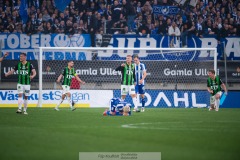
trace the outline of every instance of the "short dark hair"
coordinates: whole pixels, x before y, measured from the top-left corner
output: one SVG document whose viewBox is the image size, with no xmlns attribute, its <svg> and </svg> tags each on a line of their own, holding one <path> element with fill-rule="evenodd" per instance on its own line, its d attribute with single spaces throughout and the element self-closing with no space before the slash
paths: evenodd
<svg viewBox="0 0 240 160">
<path fill-rule="evenodd" d="M 139 60 L 139 58 L 138 54 L 136 54 L 132 56 L 134 57 L 132 58 L 138 58 Z"/>
<path fill-rule="evenodd" d="M 27 54 L 23 52 L 22 51 L 20 55 L 28 56 L 27 55 Z"/>
<path fill-rule="evenodd" d="M 207 71 L 210 72 L 213 74 L 215 74 L 215 70 L 214 69 L 211 69 Z"/>
</svg>

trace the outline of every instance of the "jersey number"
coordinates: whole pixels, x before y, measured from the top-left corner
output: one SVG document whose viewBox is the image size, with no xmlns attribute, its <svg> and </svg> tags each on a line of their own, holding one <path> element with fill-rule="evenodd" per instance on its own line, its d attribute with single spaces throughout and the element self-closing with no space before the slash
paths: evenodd
<svg viewBox="0 0 240 160">
<path fill-rule="evenodd" d="M 215 85 L 210 87 L 212 88 L 210 89 L 214 90 L 218 89 L 218 85 Z"/>
<path fill-rule="evenodd" d="M 20 70 L 20 74 L 23 75 L 28 75 L 28 71 L 24 70 Z"/>
<path fill-rule="evenodd" d="M 72 79 L 73 76 L 71 75 L 67 75 L 66 78 L 68 79 Z"/>
<path fill-rule="evenodd" d="M 133 73 L 133 71 L 129 70 L 127 70 L 126 74 L 128 75 L 132 75 Z"/>
</svg>

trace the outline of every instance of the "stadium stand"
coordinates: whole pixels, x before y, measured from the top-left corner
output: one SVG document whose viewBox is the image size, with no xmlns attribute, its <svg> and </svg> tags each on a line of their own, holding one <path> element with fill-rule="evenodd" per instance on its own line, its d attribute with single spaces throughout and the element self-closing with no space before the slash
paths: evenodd
<svg viewBox="0 0 240 160">
<path fill-rule="evenodd" d="M 229 36 L 240 36 L 240 0 L 198 0 L 196 6 L 192 6 L 187 3 L 188 1 L 184 4 L 177 3 L 177 0 L 155 0 L 151 1 L 141 0 L 133 0 L 129 1 L 125 0 L 72 0 L 63 13 L 56 8 L 53 0 L 28 0 L 28 11 L 27 9 L 28 18 L 26 24 L 24 24 L 20 15 L 20 0 L 7 0 L 0 2 L 0 33 L 25 33 L 29 35 L 37 33 L 49 34 L 54 33 L 63 33 L 71 35 L 77 33 L 88 33 L 92 35 L 97 34 L 120 34 L 139 33 L 139 28 L 141 29 L 144 24 L 151 32 L 151 34 L 167 34 L 172 22 L 176 22 L 178 28 L 180 29 L 182 38 L 184 39 L 186 35 L 207 36 L 215 35 L 219 38 Z M 161 15 L 153 13 L 153 6 L 157 5 L 164 6 L 176 6 L 180 8 L 180 11 L 174 15 Z"/>
</svg>

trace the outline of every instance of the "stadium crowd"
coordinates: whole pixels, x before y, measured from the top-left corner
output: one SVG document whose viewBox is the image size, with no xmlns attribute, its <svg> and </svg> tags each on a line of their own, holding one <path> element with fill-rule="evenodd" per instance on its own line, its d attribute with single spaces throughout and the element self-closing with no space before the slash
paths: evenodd
<svg viewBox="0 0 240 160">
<path fill-rule="evenodd" d="M 0 1 L 0 33 L 25 33 L 29 35 L 39 33 L 47 34 L 58 33 L 62 33 L 71 35 L 76 33 L 81 34 L 101 34 L 105 33 L 110 34 L 127 34 L 131 33 L 138 34 L 163 34 L 161 35 L 171 34 L 168 28 L 178 28 L 181 35 L 195 35 L 200 37 L 204 36 L 215 35 L 219 38 L 229 36 L 240 36 L 240 0 L 198 0 L 198 1 L 195 7 L 186 3 L 182 5 L 173 0 L 154 0 L 150 1 L 146 0 L 72 0 L 64 11 L 65 12 L 60 12 L 55 6 L 54 0 L 28 0 L 28 19 L 26 24 L 23 23 L 20 14 L 20 9 L 21 0 L 6 0 L 4 1 Z M 159 15 L 153 13 L 153 5 L 170 6 L 176 6 L 180 8 L 180 11 L 175 15 Z"/>
</svg>

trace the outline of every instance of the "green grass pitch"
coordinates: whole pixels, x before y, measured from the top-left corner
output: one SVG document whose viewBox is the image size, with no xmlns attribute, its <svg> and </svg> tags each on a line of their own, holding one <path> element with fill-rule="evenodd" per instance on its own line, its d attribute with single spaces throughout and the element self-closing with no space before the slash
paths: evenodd
<svg viewBox="0 0 240 160">
<path fill-rule="evenodd" d="M 66 160 L 78 160 L 79 152 L 161 152 L 162 160 L 240 160 L 240 109 L 222 109 L 218 112 L 212 111 L 210 112 L 206 109 L 166 109 L 148 109 L 143 113 L 133 113 L 133 115 L 128 117 L 106 117 L 102 116 L 103 109 L 78 109 L 73 112 L 66 108 L 62 109 L 58 112 L 50 108 L 28 108 L 29 115 L 20 115 L 15 113 L 16 109 L 10 108 L 0 108 L 0 159 L 3 160 Z"/>
</svg>

